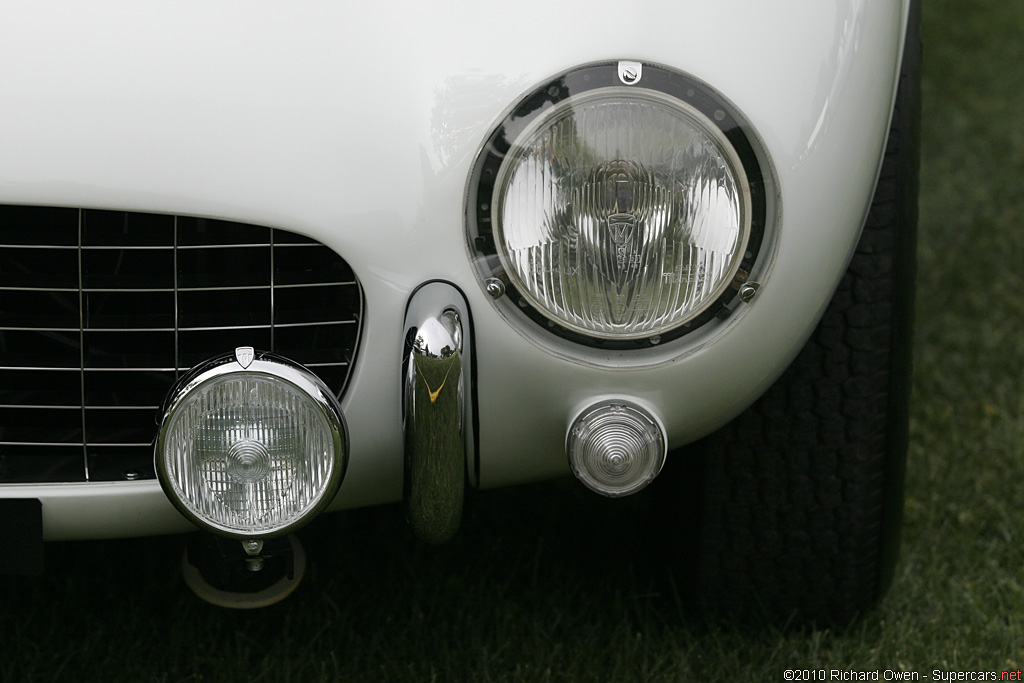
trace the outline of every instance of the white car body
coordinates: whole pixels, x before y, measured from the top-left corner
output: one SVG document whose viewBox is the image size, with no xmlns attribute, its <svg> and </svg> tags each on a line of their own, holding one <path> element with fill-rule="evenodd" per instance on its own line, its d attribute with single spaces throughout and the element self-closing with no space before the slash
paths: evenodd
<svg viewBox="0 0 1024 683">
<path fill-rule="evenodd" d="M 858 0 L 617 2 L 425 3 L 229 2 L 148 3 L 100 0 L 89 3 L 6 2 L 0 10 L 0 203 L 111 209 L 200 216 L 271 226 L 311 236 L 345 256 L 362 286 L 365 308 L 357 359 L 341 404 L 349 431 L 349 464 L 333 510 L 397 501 L 402 497 L 403 447 L 401 363 L 404 313 L 412 291 L 429 280 L 449 281 L 465 294 L 474 327 L 480 487 L 497 487 L 564 475 L 566 430 L 583 408 L 605 397 L 628 397 L 661 420 L 671 449 L 693 442 L 739 414 L 780 375 L 805 341 L 827 303 L 856 245 L 877 177 L 895 94 L 909 2 Z M 681 339 L 640 362 L 629 355 L 557 352 L 504 321 L 482 288 L 468 256 L 465 223 L 466 183 L 483 141 L 512 104 L 552 75 L 588 62 L 622 59 L 664 64 L 710 84 L 746 116 L 767 152 L 777 176 L 779 220 L 771 267 L 756 298 L 707 343 Z M 0 485 L 0 497 L 41 499 L 46 539 L 121 537 L 173 532 L 191 528 L 152 481 Z"/>
</svg>

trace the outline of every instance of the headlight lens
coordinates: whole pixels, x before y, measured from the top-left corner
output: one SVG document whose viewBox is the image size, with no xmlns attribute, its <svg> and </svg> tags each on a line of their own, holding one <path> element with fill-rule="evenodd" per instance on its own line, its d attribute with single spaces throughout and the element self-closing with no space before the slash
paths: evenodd
<svg viewBox="0 0 1024 683">
<path fill-rule="evenodd" d="M 193 521 L 216 532 L 239 537 L 264 537 L 285 532 L 308 520 L 331 500 L 339 485 L 345 464 L 344 430 L 339 407 L 317 377 L 300 366 L 264 356 L 243 367 L 239 361 L 215 362 L 183 383 L 169 403 L 156 445 L 156 467 L 169 498 Z"/>
<path fill-rule="evenodd" d="M 624 86 L 612 64 L 584 67 L 556 79 L 518 106 L 493 135 L 481 156 L 470 194 L 470 230 L 480 272 L 492 295 L 500 286 L 527 315 L 565 337 L 586 343 L 640 345 L 678 336 L 710 319 L 729 302 L 746 279 L 762 239 L 766 219 L 763 174 L 736 112 L 705 85 L 678 73 L 643 64 L 643 79 Z"/>
</svg>

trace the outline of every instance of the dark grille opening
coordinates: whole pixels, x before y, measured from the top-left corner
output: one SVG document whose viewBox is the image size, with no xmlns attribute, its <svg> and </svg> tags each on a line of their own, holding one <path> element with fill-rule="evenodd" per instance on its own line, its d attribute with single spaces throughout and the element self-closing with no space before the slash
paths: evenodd
<svg viewBox="0 0 1024 683">
<path fill-rule="evenodd" d="M 197 218 L 126 212 L 0 205 L 0 482 L 11 483 L 153 479 L 152 444 L 158 407 L 178 376 L 194 365 L 243 345 L 273 351 L 310 367 L 340 397 L 357 347 L 362 296 L 350 267 L 328 247 L 303 236 L 271 228 Z"/>
</svg>

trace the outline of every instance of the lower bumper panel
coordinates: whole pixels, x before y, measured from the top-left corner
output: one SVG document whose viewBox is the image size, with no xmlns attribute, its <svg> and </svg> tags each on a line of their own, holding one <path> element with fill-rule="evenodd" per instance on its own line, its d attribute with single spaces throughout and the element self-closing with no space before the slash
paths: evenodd
<svg viewBox="0 0 1024 683">
<path fill-rule="evenodd" d="M 0 575 L 38 575 L 43 573 L 44 563 L 42 521 L 42 503 L 36 499 L 0 499 Z"/>
</svg>

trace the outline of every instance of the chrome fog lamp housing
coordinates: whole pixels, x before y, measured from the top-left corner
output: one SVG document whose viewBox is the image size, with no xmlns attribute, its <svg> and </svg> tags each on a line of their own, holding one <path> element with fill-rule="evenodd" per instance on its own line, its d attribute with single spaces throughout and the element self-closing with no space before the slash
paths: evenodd
<svg viewBox="0 0 1024 683">
<path fill-rule="evenodd" d="M 244 347 L 232 355 L 215 359 L 195 369 L 181 380 L 167 400 L 155 447 L 155 468 L 166 495 L 184 515 L 199 526 L 213 532 L 237 538 L 265 538 L 289 532 L 314 517 L 330 503 L 340 485 L 347 461 L 345 424 L 337 401 L 325 384 L 310 371 L 286 359 Z"/>
<path fill-rule="evenodd" d="M 574 421 L 568 432 L 566 446 L 570 467 L 574 475 L 591 490 L 609 497 L 621 497 L 635 493 L 647 486 L 661 471 L 667 455 L 667 440 L 662 426 L 648 411 L 630 402 L 619 400 L 608 400 L 591 406 L 582 412 Z"/>
<path fill-rule="evenodd" d="M 776 187 L 767 155 L 750 126 L 733 105 L 707 85 L 688 75 L 649 63 L 611 62 L 583 66 L 551 80 L 514 107 L 485 143 L 476 163 L 467 198 L 467 221 L 471 252 L 482 284 L 508 319 L 528 318 L 561 337 L 584 344 L 609 348 L 642 348 L 680 337 L 729 311 L 758 264 L 766 233 L 772 229 Z"/>
</svg>

